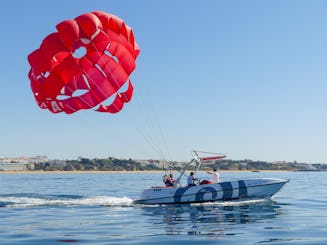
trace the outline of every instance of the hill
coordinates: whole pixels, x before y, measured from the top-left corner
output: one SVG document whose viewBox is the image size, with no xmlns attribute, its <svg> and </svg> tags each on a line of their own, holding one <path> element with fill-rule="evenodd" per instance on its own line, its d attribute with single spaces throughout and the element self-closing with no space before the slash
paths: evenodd
<svg viewBox="0 0 327 245">
<path fill-rule="evenodd" d="M 164 169 L 166 164 L 162 161 L 156 160 L 146 160 L 118 159 L 110 157 L 105 159 L 93 159 L 81 158 L 77 160 L 72 160 L 62 161 L 54 160 L 35 164 L 30 170 L 60 171 L 134 171 L 160 170 Z M 242 170 L 251 171 L 272 170 L 295 171 L 327 171 L 327 164 L 315 163 L 317 164 L 312 164 L 293 162 L 270 162 L 246 160 L 233 160 L 225 159 L 207 163 L 202 165 L 201 170 L 207 170 L 216 168 L 218 170 Z M 185 163 L 171 162 L 169 163 L 180 169 Z"/>
</svg>

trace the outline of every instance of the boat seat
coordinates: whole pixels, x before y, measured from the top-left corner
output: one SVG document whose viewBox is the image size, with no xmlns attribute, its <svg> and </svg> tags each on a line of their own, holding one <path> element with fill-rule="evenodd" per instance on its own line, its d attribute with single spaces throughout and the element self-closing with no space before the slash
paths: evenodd
<svg viewBox="0 0 327 245">
<path fill-rule="evenodd" d="M 212 184 L 214 183 L 208 180 L 202 180 L 200 183 L 200 185 L 208 184 Z"/>
</svg>

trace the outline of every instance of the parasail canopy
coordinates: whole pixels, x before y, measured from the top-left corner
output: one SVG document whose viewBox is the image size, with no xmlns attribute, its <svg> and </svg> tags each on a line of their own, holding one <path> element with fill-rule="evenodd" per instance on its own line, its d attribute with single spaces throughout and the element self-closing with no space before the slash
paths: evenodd
<svg viewBox="0 0 327 245">
<path fill-rule="evenodd" d="M 134 38 L 133 30 L 125 24 L 123 20 L 111 14 L 100 11 L 96 11 L 80 15 L 72 20 L 66 20 L 60 23 L 56 26 L 57 32 L 52 33 L 43 40 L 39 48 L 32 52 L 28 57 L 28 61 L 31 67 L 28 76 L 30 80 L 33 93 L 36 101 L 40 108 L 47 109 L 53 113 L 58 113 L 63 112 L 70 114 L 83 109 L 88 109 L 95 108 L 96 111 L 114 113 L 119 112 L 123 107 L 123 105 L 131 100 L 133 93 L 133 86 L 130 80 L 130 76 L 136 66 L 135 62 L 140 50 Z M 111 99 L 110 104 L 103 104 L 103 102 L 107 103 Z"/>
</svg>

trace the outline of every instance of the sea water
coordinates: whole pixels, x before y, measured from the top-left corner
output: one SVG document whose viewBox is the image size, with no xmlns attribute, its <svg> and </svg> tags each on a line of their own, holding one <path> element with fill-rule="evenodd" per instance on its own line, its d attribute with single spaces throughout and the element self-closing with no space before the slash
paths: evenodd
<svg viewBox="0 0 327 245">
<path fill-rule="evenodd" d="M 327 190 L 326 186 L 327 172 L 222 172 L 221 177 L 225 180 L 244 178 L 269 177 L 289 179 L 290 181 L 282 190 L 271 199 L 265 200 L 247 200 L 215 203 L 174 205 L 157 205 L 153 206 L 135 205 L 132 201 L 138 198 L 142 190 L 150 186 L 161 185 L 162 173 L 112 173 L 70 174 L 64 173 L 42 174 L 0 174 L 0 244 L 78 244 L 228 244 L 327 244 Z M 202 172 L 203 177 L 207 176 Z"/>
</svg>

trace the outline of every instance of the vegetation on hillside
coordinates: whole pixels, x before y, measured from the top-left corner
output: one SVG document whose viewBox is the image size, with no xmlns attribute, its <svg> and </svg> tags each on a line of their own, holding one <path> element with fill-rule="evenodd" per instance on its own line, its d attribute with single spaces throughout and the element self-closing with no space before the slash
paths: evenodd
<svg viewBox="0 0 327 245">
<path fill-rule="evenodd" d="M 105 159 L 93 159 L 81 158 L 77 160 L 57 161 L 52 161 L 35 164 L 34 168 L 35 170 L 54 171 L 135 171 L 158 170 L 163 170 L 164 164 L 159 161 L 147 160 L 149 161 L 138 161 L 130 159 L 118 159 L 110 157 Z M 293 162 L 268 162 L 262 161 L 242 160 L 240 161 L 226 159 L 208 163 L 202 165 L 201 170 L 207 170 L 216 168 L 218 170 L 243 170 L 250 171 L 273 170 L 296 171 L 327 171 L 327 164 L 308 164 Z M 183 163 L 170 163 L 180 168 L 183 166 Z"/>
</svg>

